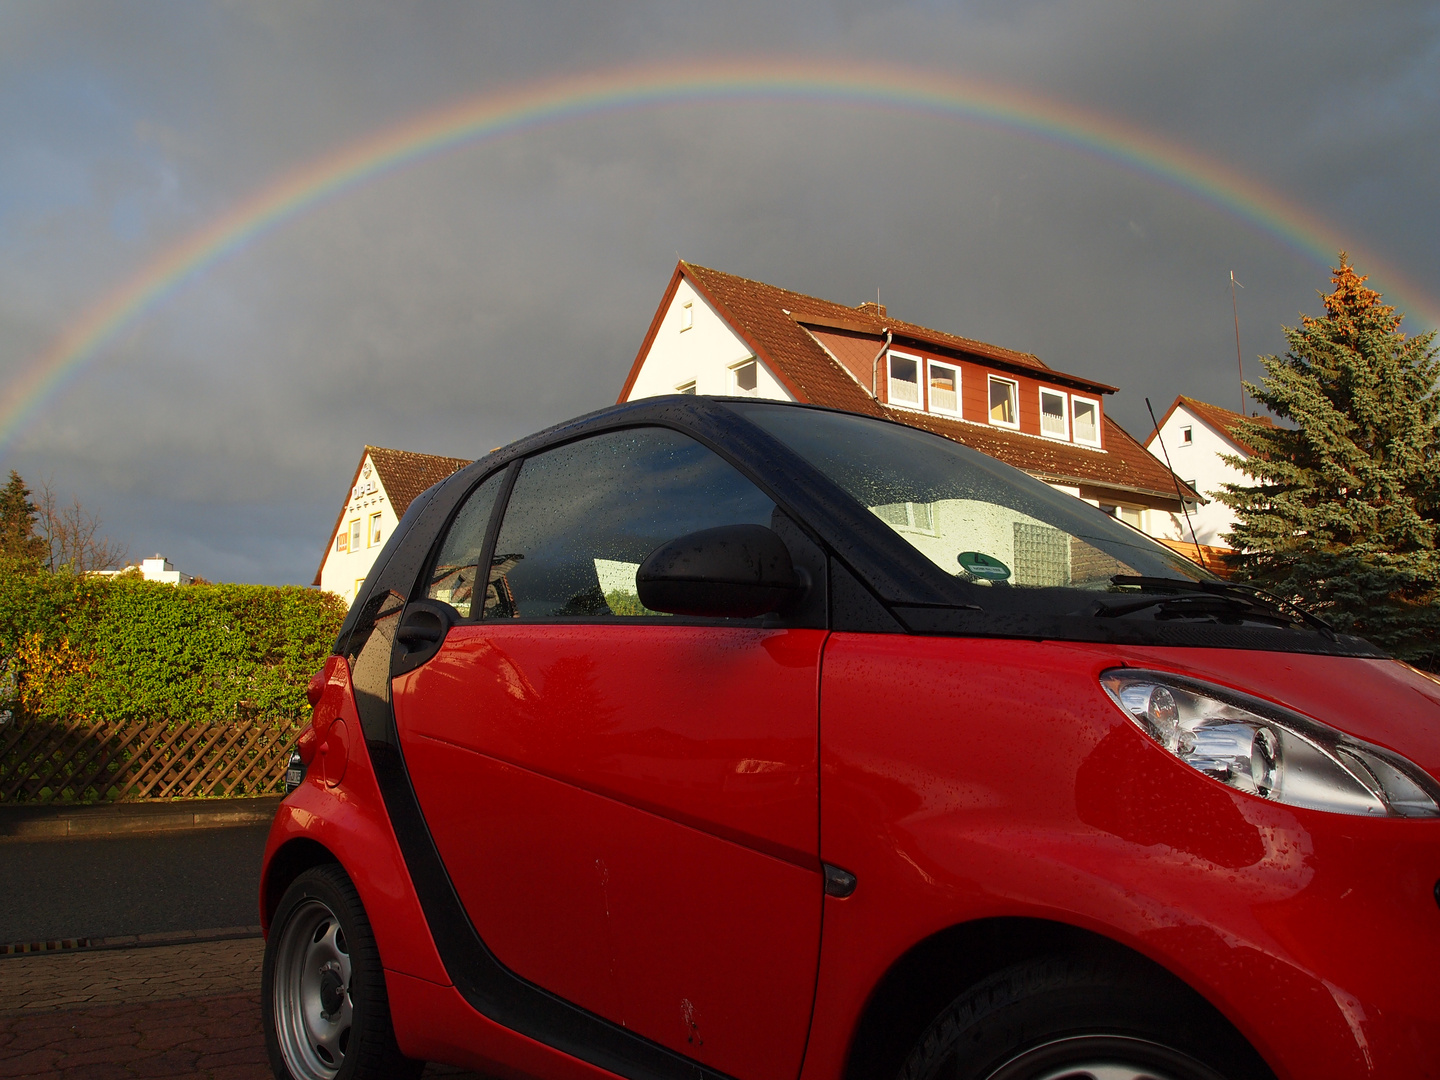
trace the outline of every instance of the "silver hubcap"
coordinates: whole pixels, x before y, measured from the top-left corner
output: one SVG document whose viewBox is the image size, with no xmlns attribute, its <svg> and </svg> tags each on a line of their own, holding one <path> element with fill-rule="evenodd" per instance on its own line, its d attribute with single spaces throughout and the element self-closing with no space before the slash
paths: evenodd
<svg viewBox="0 0 1440 1080">
<path fill-rule="evenodd" d="M 1167 1078 L 1159 1076 L 1152 1070 L 1138 1069 L 1133 1066 L 1120 1064 L 1086 1063 L 1072 1066 L 1067 1066 L 1037 1078 L 1037 1080 L 1167 1080 Z"/>
<path fill-rule="evenodd" d="M 296 907 L 280 934 L 274 972 L 274 996 L 275 1024 L 285 1061 L 296 1080 L 332 1080 L 343 1063 L 351 1033 L 353 1010 L 350 993 L 351 961 L 344 933 L 334 913 L 319 900 L 309 899 Z"/>
<path fill-rule="evenodd" d="M 1032 1048 L 1011 1059 L 990 1074 L 989 1080 L 1223 1080 L 1215 1072 L 1187 1055 L 1148 1040 L 1119 1036 L 1081 1036 L 1058 1039 Z"/>
</svg>

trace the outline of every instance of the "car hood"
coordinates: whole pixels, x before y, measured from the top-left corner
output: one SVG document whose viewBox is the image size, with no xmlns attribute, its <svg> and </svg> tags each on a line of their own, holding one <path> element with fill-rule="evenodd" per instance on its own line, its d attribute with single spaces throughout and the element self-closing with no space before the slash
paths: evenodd
<svg viewBox="0 0 1440 1080">
<path fill-rule="evenodd" d="M 1273 701 L 1353 736 L 1398 752 L 1440 781 L 1440 680 L 1392 659 L 1208 649 L 1136 648 L 1117 649 L 1127 665 L 1173 671 Z"/>
</svg>

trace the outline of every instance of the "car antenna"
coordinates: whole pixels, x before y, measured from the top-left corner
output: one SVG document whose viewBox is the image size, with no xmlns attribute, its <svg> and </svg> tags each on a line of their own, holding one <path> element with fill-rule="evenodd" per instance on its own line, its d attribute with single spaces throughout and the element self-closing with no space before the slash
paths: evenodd
<svg viewBox="0 0 1440 1080">
<path fill-rule="evenodd" d="M 1177 496 L 1195 547 L 1199 564 L 1204 569 L 1208 569 L 1205 564 L 1204 555 L 1191 521 L 1186 502 L 1180 489 L 1180 482 L 1171 465 L 1170 461 L 1151 402 L 1147 395 L 1145 402 L 1154 426 L 1155 435 L 1161 446 L 1167 466 L 1172 475 L 1176 490 Z"/>
<path fill-rule="evenodd" d="M 1232 300 L 1232 313 L 1234 320 L 1235 334 L 1237 350 L 1237 367 L 1240 379 L 1240 399 L 1241 407 L 1240 414 L 1243 418 L 1246 414 L 1246 408 L 1240 340 L 1238 322 L 1238 308 L 1235 290 L 1237 286 L 1243 290 L 1244 286 L 1236 281 L 1233 270 L 1230 270 L 1230 277 Z"/>
</svg>

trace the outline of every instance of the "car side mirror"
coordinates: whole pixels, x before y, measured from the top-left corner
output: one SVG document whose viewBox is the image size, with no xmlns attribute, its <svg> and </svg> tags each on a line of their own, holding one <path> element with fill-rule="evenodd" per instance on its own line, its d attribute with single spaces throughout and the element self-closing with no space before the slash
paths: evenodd
<svg viewBox="0 0 1440 1080">
<path fill-rule="evenodd" d="M 809 583 L 795 568 L 789 550 L 775 531 L 757 524 L 739 524 L 704 530 L 682 536 L 659 547 L 644 560 L 635 575 L 640 602 L 651 610 L 681 615 L 716 617 L 752 618 L 775 611 L 802 597 Z"/>
</svg>

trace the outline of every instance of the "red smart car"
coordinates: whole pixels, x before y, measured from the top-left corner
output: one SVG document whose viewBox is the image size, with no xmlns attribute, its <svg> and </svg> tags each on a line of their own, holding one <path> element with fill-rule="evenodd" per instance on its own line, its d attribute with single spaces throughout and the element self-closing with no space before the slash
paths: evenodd
<svg viewBox="0 0 1440 1080">
<path fill-rule="evenodd" d="M 376 563 L 311 691 L 316 709 L 267 849 L 262 887 L 264 1022 L 275 1075 L 303 1080 L 412 1076 L 424 1061 L 450 1062 L 503 1078 L 682 1080 L 1393 1078 L 1440 1076 L 1440 683 L 1282 603 L 1217 579 L 1099 511 L 960 444 L 899 424 L 802 406 L 680 396 L 622 405 L 540 433 L 479 460 L 417 499 Z"/>
</svg>

